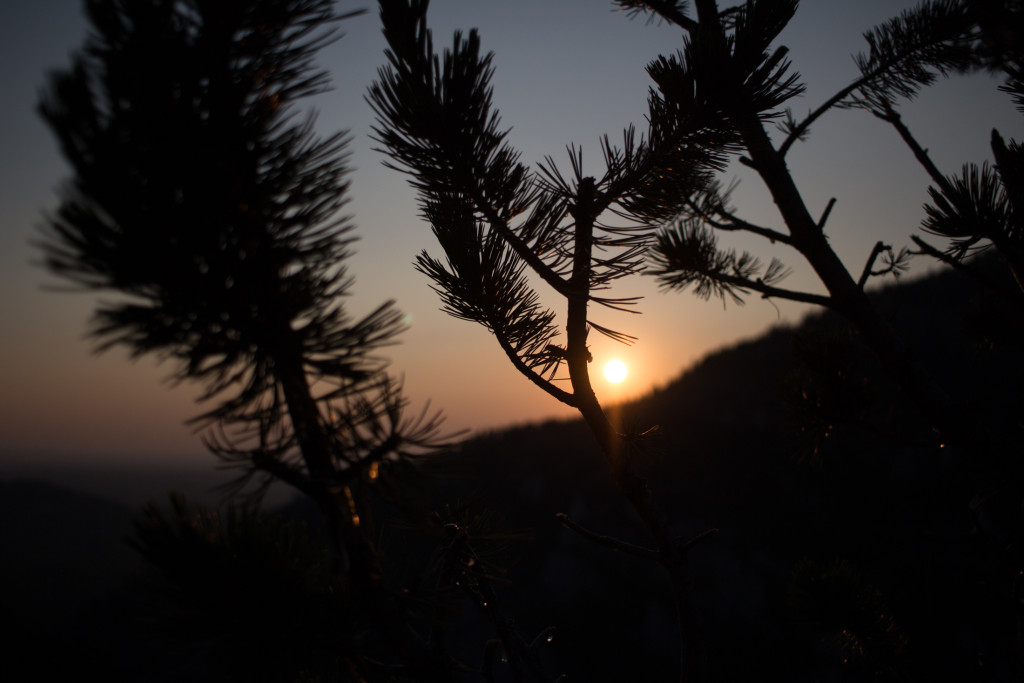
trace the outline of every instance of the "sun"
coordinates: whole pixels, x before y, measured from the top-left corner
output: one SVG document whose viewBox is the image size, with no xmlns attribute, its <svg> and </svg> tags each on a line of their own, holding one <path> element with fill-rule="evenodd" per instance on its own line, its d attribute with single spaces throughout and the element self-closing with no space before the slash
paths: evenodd
<svg viewBox="0 0 1024 683">
<path fill-rule="evenodd" d="M 604 366 L 604 373 L 605 377 L 609 382 L 616 383 L 622 382 L 627 377 L 627 367 L 621 360 L 611 360 Z"/>
</svg>

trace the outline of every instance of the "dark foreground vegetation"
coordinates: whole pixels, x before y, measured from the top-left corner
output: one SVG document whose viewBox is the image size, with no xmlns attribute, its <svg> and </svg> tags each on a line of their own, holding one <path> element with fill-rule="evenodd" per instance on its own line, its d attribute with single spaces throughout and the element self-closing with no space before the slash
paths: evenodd
<svg viewBox="0 0 1024 683">
<path fill-rule="evenodd" d="M 1017 548 L 992 541 L 1014 532 L 1012 510 L 999 510 L 952 461 L 919 414 L 908 408 L 840 322 L 817 314 L 796 327 L 780 329 L 711 355 L 661 390 L 614 413 L 627 425 L 639 415 L 661 427 L 639 466 L 688 535 L 714 528 L 719 532 L 695 548 L 691 558 L 711 680 L 863 681 L 1012 680 L 1017 656 L 1020 585 L 1012 564 Z M 642 543 L 642 528 L 622 501 L 581 420 L 521 427 L 475 438 L 451 453 L 422 461 L 419 500 L 405 500 L 406 510 L 381 509 L 392 521 L 378 529 L 384 558 L 415 587 L 435 547 L 421 511 L 471 519 L 479 554 L 489 549 L 496 610 L 522 633 L 543 634 L 536 647 L 544 664 L 572 681 L 665 680 L 675 670 L 674 616 L 663 599 L 665 579 L 654 562 L 615 551 L 562 526 L 558 513 L 595 532 Z M 205 647 L 252 656 L 254 668 L 293 657 L 295 632 L 324 627 L 326 602 L 317 599 L 314 557 L 291 526 L 266 548 L 248 548 L 233 563 L 193 545 L 185 581 L 194 594 L 139 580 L 137 556 L 122 543 L 137 512 L 36 484 L 4 484 L 2 542 L 6 620 L 18 634 L 7 665 L 46 681 L 89 672 L 110 681 L 219 680 L 216 671 L 199 664 Z M 1014 411 L 1024 372 L 1021 329 L 1006 325 L 1006 311 L 951 272 L 890 288 L 876 298 L 880 309 L 899 314 L 900 329 L 930 355 L 962 359 L 949 376 L 972 401 L 978 421 L 1001 420 Z M 482 651 L 487 626 L 470 599 L 452 593 L 436 616 L 451 650 L 471 661 Z M 317 515 L 300 503 L 274 513 L 285 520 L 303 520 L 314 535 Z M 283 580 L 281 548 L 303 574 Z M 147 628 L 162 614 L 163 630 Z M 1004 444 L 1008 458 L 1020 451 Z"/>
</svg>

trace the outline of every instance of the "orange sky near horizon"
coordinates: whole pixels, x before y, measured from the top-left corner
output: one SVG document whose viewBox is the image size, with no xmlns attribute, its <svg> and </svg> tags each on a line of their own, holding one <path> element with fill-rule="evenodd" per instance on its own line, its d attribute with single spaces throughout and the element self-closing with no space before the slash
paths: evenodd
<svg viewBox="0 0 1024 683">
<path fill-rule="evenodd" d="M 75 1 L 12 0 L 0 6 L 0 46 L 6 66 L 0 77 L 6 100 L 0 125 L 5 162 L 0 172 L 0 327 L 0 464 L 30 461 L 152 461 L 213 462 L 186 420 L 201 411 L 193 402 L 199 387 L 164 385 L 171 368 L 147 358 L 132 362 L 121 349 L 96 357 L 82 336 L 97 296 L 46 291 L 59 283 L 33 263 L 39 258 L 30 241 L 43 213 L 57 206 L 56 190 L 68 172 L 51 137 L 33 110 L 46 71 L 67 65 L 67 54 L 81 44 L 87 28 Z M 517 374 L 485 329 L 445 316 L 426 280 L 411 265 L 420 249 L 438 253 L 404 177 L 385 168 L 368 135 L 374 118 L 362 96 L 383 60 L 383 42 L 374 10 L 343 25 L 346 36 L 322 52 L 320 62 L 332 75 L 334 90 L 309 103 L 320 111 L 316 128 L 324 134 L 348 128 L 353 136 L 350 212 L 360 239 L 348 267 L 355 280 L 349 309 L 357 315 L 393 298 L 410 323 L 399 344 L 386 349 L 394 374 L 403 377 L 414 411 L 429 403 L 446 414 L 448 430 L 484 430 L 575 414 Z M 678 30 L 628 18 L 593 0 L 529 1 L 434 0 L 430 7 L 436 47 L 449 45 L 453 29 L 479 27 L 485 49 L 495 51 L 494 101 L 526 163 L 537 163 L 549 154 L 565 167 L 567 143 L 582 145 L 586 165 L 600 162 L 599 137 L 607 132 L 614 140 L 630 122 L 643 129 L 648 61 L 682 46 Z M 838 199 L 829 224 L 832 244 L 857 274 L 876 239 L 905 246 L 921 219 L 928 178 L 891 130 L 865 113 L 842 111 L 826 116 L 789 155 L 789 163 L 813 212 L 822 210 L 832 196 Z M 602 401 L 634 398 L 672 380 L 707 352 L 801 317 L 808 309 L 783 302 L 774 306 L 752 296 L 745 307 L 702 301 L 687 293 L 661 293 L 652 278 L 639 275 L 622 280 L 614 296 L 643 296 L 637 315 L 595 310 L 594 321 L 639 337 L 629 348 L 593 334 L 594 384 Z M 947 173 L 957 172 L 963 162 L 989 160 L 988 137 L 994 126 L 1007 138 L 1024 138 L 1020 117 L 992 78 L 979 75 L 940 83 L 905 109 L 905 119 Z M 817 105 L 857 75 L 850 55 L 865 47 L 861 32 L 913 2 L 806 0 L 782 38 L 809 91 L 794 104 L 797 115 Z M 745 180 L 734 196 L 741 215 L 775 227 L 780 223 L 770 199 L 752 178 L 736 170 Z M 734 244 L 779 257 L 795 270 L 788 287 L 821 291 L 811 273 L 792 253 L 743 239 Z M 622 384 L 608 383 L 601 370 L 612 356 L 625 361 L 630 373 Z M 561 301 L 548 299 L 561 315 Z"/>
</svg>

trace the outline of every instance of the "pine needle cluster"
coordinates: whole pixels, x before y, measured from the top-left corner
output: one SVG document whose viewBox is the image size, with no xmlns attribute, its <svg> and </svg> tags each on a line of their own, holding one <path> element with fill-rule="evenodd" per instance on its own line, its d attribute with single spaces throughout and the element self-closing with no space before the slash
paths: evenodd
<svg viewBox="0 0 1024 683">
<path fill-rule="evenodd" d="M 201 400 L 216 404 L 197 419 L 213 451 L 235 465 L 294 483 L 335 470 L 350 473 L 397 451 L 427 444 L 435 422 L 403 418 L 404 399 L 376 353 L 402 330 L 401 313 L 388 301 L 357 320 L 345 311 L 352 282 L 343 265 L 352 252 L 353 225 L 344 212 L 348 199 L 347 135 L 341 132 L 322 138 L 314 130 L 315 115 L 300 113 L 296 103 L 328 88 L 328 75 L 313 63 L 314 53 L 334 39 L 341 15 L 323 0 L 277 0 L 255 3 L 196 0 L 128 3 L 94 0 L 86 4 L 94 31 L 68 70 L 53 75 L 39 108 L 74 171 L 55 213 L 47 218 L 40 243 L 48 269 L 80 288 L 119 294 L 98 307 L 90 331 L 101 351 L 116 345 L 172 361 L 174 381 L 197 381 L 205 387 Z M 311 465 L 309 451 L 321 449 L 320 464 Z"/>
</svg>

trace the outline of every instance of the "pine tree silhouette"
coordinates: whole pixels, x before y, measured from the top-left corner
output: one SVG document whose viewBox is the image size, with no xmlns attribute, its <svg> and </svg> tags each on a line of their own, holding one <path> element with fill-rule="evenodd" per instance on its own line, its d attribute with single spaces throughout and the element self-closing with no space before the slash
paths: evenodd
<svg viewBox="0 0 1024 683">
<path fill-rule="evenodd" d="M 986 67 L 1003 69 L 1009 78 L 1005 89 L 1020 96 L 1020 63 L 1016 44 L 983 9 L 1016 17 L 1015 3 L 927 2 L 866 34 L 870 51 L 857 60 L 863 75 L 799 121 L 785 105 L 804 90 L 784 48 L 772 46 L 796 11 L 797 2 L 750 2 L 720 9 L 714 0 L 695 0 L 695 17 L 686 2 L 618 0 L 618 8 L 679 26 L 687 34 L 681 52 L 650 62 L 649 128 L 642 137 L 627 128 L 620 146 L 603 139 L 604 176 L 584 176 L 581 149 L 570 147 L 571 174 L 565 176 L 549 156 L 535 173 L 520 162 L 491 103 L 492 56 L 482 55 L 478 33 L 456 34 L 451 48 L 438 55 L 426 23 L 426 0 L 381 0 L 381 14 L 389 46 L 388 61 L 368 96 L 378 115 L 376 137 L 392 168 L 407 173 L 446 258 L 421 254 L 416 267 L 430 277 L 449 314 L 486 326 L 521 374 L 556 399 L 578 409 L 601 446 L 621 488 L 656 539 L 657 550 L 630 549 L 663 562 L 672 576 L 682 622 L 682 669 L 687 680 L 698 676 L 697 632 L 685 594 L 687 541 L 676 539 L 631 466 L 628 452 L 642 441 L 637 434 L 617 434 L 595 398 L 587 371 L 587 336 L 592 330 L 629 343 L 629 335 L 595 323 L 589 304 L 627 309 L 632 302 L 604 294 L 616 278 L 642 269 L 647 248 L 653 247 L 655 272 L 666 287 L 739 301 L 750 293 L 824 306 L 842 314 L 864 339 L 897 385 L 917 404 L 944 441 L 987 459 L 969 410 L 943 386 L 872 303 L 864 288 L 871 277 L 901 272 L 912 252 L 877 243 L 858 277 L 835 254 L 825 232 L 832 201 L 818 218 L 812 215 L 786 166 L 785 155 L 819 117 L 836 108 L 861 107 L 899 126 L 893 105 L 943 75 Z M 939 180 L 924 228 L 954 240 L 947 252 L 927 252 L 957 261 L 980 240 L 1001 251 L 1012 273 L 1019 274 L 1019 212 L 1010 208 L 1018 182 L 1019 145 L 994 139 L 999 176 L 991 169 L 969 169 L 962 180 Z M 718 231 L 746 232 L 792 248 L 809 263 L 826 288 L 825 295 L 788 289 L 781 285 L 790 270 L 780 261 L 718 248 Z M 717 177 L 734 158 L 754 169 L 779 207 L 786 229 L 780 230 L 745 220 L 730 206 L 730 190 Z M 530 283 L 540 280 L 565 302 L 564 341 L 559 338 L 558 318 Z M 564 363 L 571 389 L 552 381 Z M 774 142 L 766 126 L 777 120 L 783 140 Z M 621 550 L 621 542 L 578 529 Z"/>
<path fill-rule="evenodd" d="M 316 51 L 334 38 L 340 16 L 329 0 L 261 0 L 257 2 L 89 0 L 85 7 L 94 30 L 69 70 L 53 75 L 39 107 L 74 171 L 57 211 L 46 219 L 41 245 L 47 268 L 83 289 L 120 294 L 97 309 L 90 331 L 101 350 L 122 345 L 134 355 L 153 354 L 174 364 L 174 380 L 200 382 L 209 409 L 196 419 L 212 452 L 243 472 L 237 483 L 282 481 L 308 496 L 319 509 L 328 537 L 333 573 L 358 597 L 356 608 L 334 615 L 350 625 L 349 642 L 337 644 L 333 661 L 347 661 L 353 675 L 390 666 L 424 680 L 451 681 L 455 664 L 413 631 L 413 613 L 386 581 L 367 499 L 398 461 L 439 448 L 437 415 L 406 415 L 406 401 L 375 352 L 401 332 L 401 316 L 389 301 L 359 320 L 350 317 L 343 307 L 351 282 L 343 266 L 353 243 L 352 226 L 342 213 L 348 188 L 344 133 L 321 139 L 313 130 L 314 116 L 298 114 L 295 102 L 325 90 L 328 76 L 312 63 Z"/>
<path fill-rule="evenodd" d="M 651 62 L 648 70 L 666 107 L 677 106 L 691 111 L 695 104 L 721 113 L 717 124 L 721 139 L 730 142 L 730 153 L 755 171 L 783 215 L 785 232 L 742 219 L 730 202 L 731 187 L 714 178 L 696 193 L 682 193 L 673 222 L 658 233 L 653 273 L 668 290 L 692 288 L 697 295 L 727 297 L 738 303 L 749 293 L 823 306 L 839 313 L 860 333 L 904 392 L 927 414 L 934 428 L 949 442 L 974 444 L 970 419 L 931 369 L 924 368 L 892 327 L 874 308 L 864 290 L 871 277 L 902 272 L 913 252 L 878 242 L 857 277 L 830 247 L 825 228 L 834 198 L 818 218 L 813 217 L 785 163 L 786 154 L 794 144 L 807 138 L 812 124 L 835 108 L 861 108 L 894 125 L 936 183 L 923 229 L 952 239 L 945 253 L 914 237 L 922 252 L 959 264 L 970 250 L 994 245 L 1019 282 L 1021 235 L 1017 214 L 1010 207 L 1021 150 L 1015 142 L 1005 145 L 995 133 L 999 173 L 987 166 L 966 166 L 962 178 L 946 178 L 937 170 L 898 116 L 896 102 L 913 96 L 941 76 L 996 66 L 1008 74 L 1007 91 L 1019 90 L 1019 51 L 985 38 L 982 6 L 1013 14 L 1012 3 L 925 2 L 866 33 L 869 50 L 855 59 L 862 74 L 799 121 L 785 105 L 803 89 L 783 47 L 769 48 L 796 12 L 797 2 L 757 3 L 720 10 L 714 0 L 696 1 L 696 19 L 687 14 L 687 2 L 616 2 L 632 12 L 652 15 L 683 28 L 688 37 L 680 55 Z M 764 266 L 756 256 L 717 248 L 716 232 L 746 232 L 792 248 L 806 260 L 827 290 L 824 295 L 783 288 L 780 283 L 790 271 L 776 258 Z M 675 83 L 687 82 L 702 98 L 680 100 Z M 773 142 L 766 125 L 775 119 L 783 136 L 780 143 Z"/>
<path fill-rule="evenodd" d="M 415 267 L 430 277 L 447 313 L 486 327 L 517 371 L 552 397 L 578 410 L 600 447 L 619 487 L 649 531 L 656 547 L 651 550 L 594 533 L 562 515 L 564 524 L 594 540 L 663 564 L 670 575 L 680 626 L 681 670 L 685 680 L 696 680 L 701 666 L 698 622 L 692 602 L 687 553 L 697 539 L 678 538 L 633 463 L 649 432 L 619 433 L 597 399 L 590 380 L 588 338 L 592 331 L 629 344 L 632 336 L 596 323 L 591 306 L 630 311 L 636 300 L 606 295 L 616 279 L 642 269 L 654 221 L 675 215 L 678 195 L 699 191 L 722 166 L 725 148 L 716 147 L 715 113 L 674 103 L 652 98 L 649 131 L 639 138 L 632 127 L 624 131 L 621 146 L 603 139 L 604 176 L 584 176 L 581 148 L 569 147 L 571 175 L 564 174 L 549 156 L 535 173 L 519 162 L 519 154 L 509 146 L 491 98 L 492 55 L 482 53 L 478 32 L 456 33 L 451 49 L 436 55 L 426 18 L 428 1 L 383 0 L 380 6 L 389 59 L 368 97 L 379 118 L 374 135 L 389 158 L 384 164 L 408 175 L 419 196 L 421 210 L 443 250 L 444 261 L 423 252 Z M 563 340 L 556 312 L 545 306 L 529 277 L 533 276 L 552 289 L 565 307 Z M 569 388 L 559 387 L 557 373 L 568 372 Z M 681 97 L 693 96 L 693 89 L 678 83 Z"/>
<path fill-rule="evenodd" d="M 952 452 L 958 470 L 976 486 L 977 497 L 971 504 L 977 531 L 988 536 L 1007 562 L 1016 583 L 1024 560 L 1015 549 L 1024 532 L 1013 512 L 998 531 L 982 521 L 988 507 L 1005 510 L 1020 509 L 1024 479 L 1015 451 L 1022 435 L 1018 419 L 997 399 L 958 394 L 943 367 L 926 367 L 864 290 L 871 277 L 901 273 L 912 255 L 928 255 L 974 275 L 1010 303 L 1004 315 L 1010 327 L 1020 327 L 1022 247 L 1020 177 L 1023 150 L 1015 140 L 1006 144 L 996 130 L 991 134 L 995 166 L 967 164 L 959 176 L 943 176 L 901 118 L 896 106 L 945 75 L 995 68 L 1007 77 L 1003 89 L 1021 103 L 1021 56 L 1019 32 L 1006 31 L 1022 17 L 1020 2 L 943 0 L 926 1 L 864 34 L 869 49 L 855 58 L 861 75 L 800 120 L 785 105 L 804 90 L 782 47 L 771 47 L 797 10 L 797 2 L 751 2 L 721 10 L 715 0 L 695 0 L 692 15 L 686 2 L 618 0 L 620 8 L 675 24 L 687 34 L 682 52 L 653 62 L 647 67 L 665 107 L 677 107 L 699 117 L 694 107 L 719 112 L 717 150 L 729 145 L 729 153 L 755 172 L 781 213 L 784 231 L 745 220 L 729 201 L 732 188 L 716 178 L 692 193 L 681 187 L 676 217 L 659 231 L 653 253 L 654 273 L 665 287 L 740 302 L 749 293 L 823 306 L 841 315 L 875 355 L 883 369 L 935 430 L 932 453 Z M 833 251 L 825 229 L 835 198 L 815 218 L 785 162 L 789 149 L 807 138 L 814 122 L 838 108 L 864 110 L 892 125 L 933 181 L 922 230 L 949 239 L 943 250 L 914 235 L 917 252 L 877 242 L 857 276 Z M 826 289 L 825 295 L 782 288 L 787 267 L 775 259 L 765 266 L 752 254 L 719 249 L 715 238 L 722 232 L 748 233 L 791 248 L 809 264 Z M 987 250 L 997 251 L 1016 288 L 991 275 L 992 259 L 970 262 L 966 256 Z M 767 127 L 775 120 L 782 137 L 774 140 Z M 685 99 L 679 96 L 679 83 L 687 84 Z M 945 360 L 952 366 L 965 362 L 958 357 Z M 996 424 L 991 415 L 1007 416 Z"/>
</svg>

